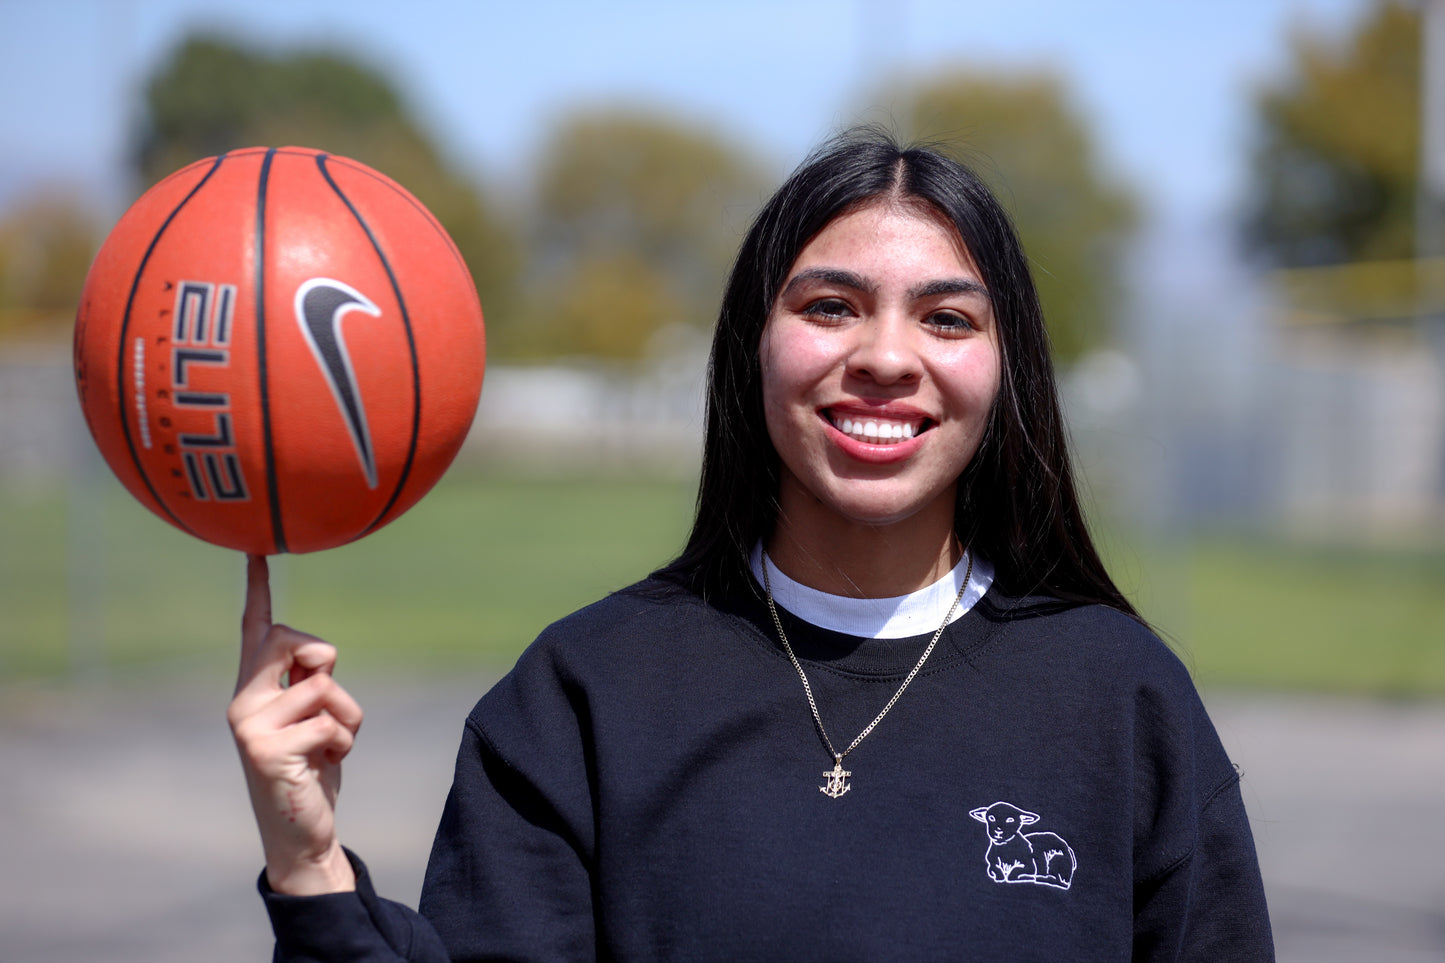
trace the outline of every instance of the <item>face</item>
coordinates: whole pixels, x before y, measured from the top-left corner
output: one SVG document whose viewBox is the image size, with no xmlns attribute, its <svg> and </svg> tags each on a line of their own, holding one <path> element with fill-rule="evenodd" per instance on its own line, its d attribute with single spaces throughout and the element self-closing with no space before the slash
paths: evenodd
<svg viewBox="0 0 1445 963">
<path fill-rule="evenodd" d="M 783 464 L 779 500 L 785 517 L 878 526 L 899 522 L 925 512 L 951 525 L 957 480 L 979 447 L 1000 380 L 1000 355 L 990 298 L 959 236 L 943 217 L 924 205 L 877 202 L 838 216 L 803 248 L 786 276 L 759 345 L 767 429 Z"/>
</svg>

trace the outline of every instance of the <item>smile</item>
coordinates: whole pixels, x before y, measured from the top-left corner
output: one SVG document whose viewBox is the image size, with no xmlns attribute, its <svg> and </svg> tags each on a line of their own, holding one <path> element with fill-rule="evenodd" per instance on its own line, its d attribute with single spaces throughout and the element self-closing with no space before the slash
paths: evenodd
<svg viewBox="0 0 1445 963">
<path fill-rule="evenodd" d="M 912 438 L 926 430 L 930 426 L 927 419 L 906 420 L 877 417 L 845 416 L 839 417 L 828 411 L 827 418 L 834 428 L 854 439 L 867 444 L 882 445 L 896 444 Z"/>
</svg>

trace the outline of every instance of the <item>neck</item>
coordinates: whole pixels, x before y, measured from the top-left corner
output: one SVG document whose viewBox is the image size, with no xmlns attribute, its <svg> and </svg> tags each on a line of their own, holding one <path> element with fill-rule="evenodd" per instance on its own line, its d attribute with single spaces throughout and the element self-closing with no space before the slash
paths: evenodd
<svg viewBox="0 0 1445 963">
<path fill-rule="evenodd" d="M 887 598 L 905 595 L 931 585 L 952 569 L 963 555 L 953 531 L 952 495 L 906 519 L 884 525 L 869 525 L 828 519 L 821 525 L 806 508 L 781 504 L 776 525 L 765 547 L 774 564 L 796 582 L 829 594 L 858 598 Z"/>
</svg>

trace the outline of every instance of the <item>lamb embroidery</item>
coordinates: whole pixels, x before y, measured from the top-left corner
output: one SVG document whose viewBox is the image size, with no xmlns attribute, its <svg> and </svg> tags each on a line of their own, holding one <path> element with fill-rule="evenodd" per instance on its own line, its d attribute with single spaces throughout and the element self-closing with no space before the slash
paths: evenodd
<svg viewBox="0 0 1445 963">
<path fill-rule="evenodd" d="M 1077 862 L 1074 852 L 1064 839 L 1052 832 L 1023 833 L 1022 829 L 1039 821 L 1039 815 L 1018 808 L 1009 803 L 1002 801 L 970 811 L 971 817 L 985 824 L 989 839 L 985 860 L 990 879 L 1000 883 L 1032 883 L 1066 890 L 1070 888 Z"/>
</svg>

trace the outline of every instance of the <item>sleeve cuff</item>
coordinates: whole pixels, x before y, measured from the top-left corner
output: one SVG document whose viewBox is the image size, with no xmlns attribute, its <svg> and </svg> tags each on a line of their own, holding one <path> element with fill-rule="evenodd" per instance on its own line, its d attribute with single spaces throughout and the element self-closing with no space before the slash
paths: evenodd
<svg viewBox="0 0 1445 963">
<path fill-rule="evenodd" d="M 399 906 L 387 905 L 376 894 L 364 863 L 351 851 L 345 850 L 356 874 L 356 891 L 310 896 L 294 896 L 277 893 L 270 887 L 263 869 L 257 884 L 266 907 L 276 939 L 275 961 L 280 963 L 317 963 L 341 959 L 371 962 L 407 960 L 411 937 L 410 911 Z"/>
</svg>

